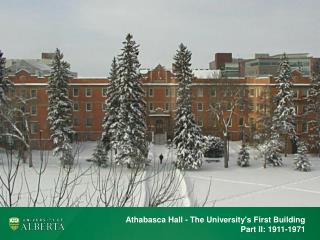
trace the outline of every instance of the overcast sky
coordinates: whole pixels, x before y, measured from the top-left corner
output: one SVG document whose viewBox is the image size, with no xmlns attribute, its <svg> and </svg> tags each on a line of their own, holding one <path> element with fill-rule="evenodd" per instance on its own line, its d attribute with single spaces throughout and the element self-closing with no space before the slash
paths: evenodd
<svg viewBox="0 0 320 240">
<path fill-rule="evenodd" d="M 80 76 L 103 77 L 108 75 L 110 63 L 113 57 L 118 54 L 126 33 L 132 33 L 135 39 L 140 45 L 140 59 L 142 67 L 153 68 L 159 63 L 167 67 L 171 66 L 173 56 L 180 42 L 186 44 L 193 54 L 192 61 L 194 68 L 207 68 L 215 52 L 232 52 L 234 57 L 249 58 L 256 52 L 263 53 L 267 52 L 272 54 L 281 53 L 306 52 L 320 58 L 320 0 L 314 0 L 156 0 L 57 0 L 53 1 L 41 0 L 0 0 L 0 48 L 7 58 L 40 58 L 40 53 L 54 51 L 56 47 L 61 48 L 65 56 L 66 60 L 70 62 L 72 70 L 78 72 Z"/>
</svg>

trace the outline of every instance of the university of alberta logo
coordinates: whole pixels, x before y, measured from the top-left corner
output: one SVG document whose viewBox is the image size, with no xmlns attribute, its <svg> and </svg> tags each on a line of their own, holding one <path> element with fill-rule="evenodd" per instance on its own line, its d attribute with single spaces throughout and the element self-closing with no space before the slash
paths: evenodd
<svg viewBox="0 0 320 240">
<path fill-rule="evenodd" d="M 14 231 L 18 229 L 19 227 L 20 222 L 19 218 L 15 217 L 11 217 L 10 219 L 9 217 L 9 227 Z"/>
</svg>

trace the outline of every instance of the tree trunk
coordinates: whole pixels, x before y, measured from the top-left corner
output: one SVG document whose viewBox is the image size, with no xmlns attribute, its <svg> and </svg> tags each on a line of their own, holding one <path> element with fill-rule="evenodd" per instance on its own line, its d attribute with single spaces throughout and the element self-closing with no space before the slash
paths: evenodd
<svg viewBox="0 0 320 240">
<path fill-rule="evenodd" d="M 227 142 L 227 138 L 225 135 L 224 137 L 224 167 L 227 168 L 228 168 L 228 157 L 229 159 L 228 154 Z"/>
<path fill-rule="evenodd" d="M 287 153 L 288 141 L 288 136 L 286 133 L 285 138 L 285 157 L 287 157 Z"/>
<path fill-rule="evenodd" d="M 30 148 L 28 152 L 29 162 L 29 166 L 30 168 L 33 167 L 32 155 L 32 151 Z"/>
</svg>

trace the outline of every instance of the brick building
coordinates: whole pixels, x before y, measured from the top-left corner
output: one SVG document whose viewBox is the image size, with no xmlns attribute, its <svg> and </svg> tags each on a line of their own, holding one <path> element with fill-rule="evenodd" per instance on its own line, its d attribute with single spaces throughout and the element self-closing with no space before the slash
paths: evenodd
<svg viewBox="0 0 320 240">
<path fill-rule="evenodd" d="M 204 134 L 222 135 L 221 126 L 212 113 L 210 106 L 217 103 L 226 106 L 222 116 L 227 119 L 230 115 L 230 103 L 236 99 L 240 103 L 235 106 L 229 127 L 229 136 L 231 140 L 240 140 L 244 135 L 250 140 L 254 140 L 254 136 L 261 126 L 259 119 L 264 115 L 272 111 L 272 98 L 276 92 L 274 78 L 270 76 L 266 77 L 245 77 L 223 78 L 213 70 L 194 70 L 195 77 L 192 86 L 192 108 L 196 121 L 201 128 Z M 173 73 L 160 65 L 155 68 L 142 72 L 145 97 L 147 104 L 147 115 L 148 139 L 158 143 L 164 143 L 168 140 L 173 138 L 173 133 L 178 83 L 175 78 Z M 76 133 L 75 140 L 98 140 L 101 135 L 101 126 L 105 111 L 105 107 L 108 79 L 104 78 L 72 78 L 69 83 L 69 95 L 73 102 L 73 122 Z M 30 112 L 30 129 L 33 148 L 38 148 L 41 140 L 43 146 L 51 147 L 49 128 L 47 120 L 47 107 L 48 101 L 46 89 L 48 78 L 31 75 L 25 70 L 21 70 L 14 75 L 9 76 L 15 87 L 15 94 L 30 99 L 24 111 Z M 310 85 L 310 78 L 301 75 L 299 71 L 293 71 L 294 89 L 297 93 L 295 98 L 298 113 L 297 124 L 297 133 L 302 136 L 307 136 L 309 131 L 306 119 L 313 116 L 303 116 L 305 109 L 305 96 L 307 96 Z"/>
</svg>

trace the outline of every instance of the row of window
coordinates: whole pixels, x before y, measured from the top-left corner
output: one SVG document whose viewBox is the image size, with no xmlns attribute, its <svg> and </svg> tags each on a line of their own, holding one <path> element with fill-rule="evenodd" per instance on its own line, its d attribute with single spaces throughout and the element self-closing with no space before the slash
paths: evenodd
<svg viewBox="0 0 320 240">
<path fill-rule="evenodd" d="M 93 109 L 93 104 L 91 103 L 85 103 L 85 111 L 87 112 L 91 112 Z M 73 111 L 78 112 L 76 111 L 80 111 L 80 104 L 77 102 L 73 102 Z M 102 111 L 105 112 L 106 110 L 106 104 L 104 103 L 100 106 L 102 106 Z"/>
<path fill-rule="evenodd" d="M 232 88 L 222 89 L 224 97 L 230 97 L 236 95 L 243 97 L 245 96 L 245 89 L 243 88 L 236 89 Z M 265 90 L 258 88 L 249 88 L 248 93 L 248 97 L 258 97 L 256 96 L 262 97 L 267 96 Z M 37 89 L 32 89 L 28 90 L 26 89 L 22 89 L 19 91 L 19 95 L 26 98 L 37 98 Z M 294 97 L 296 98 L 301 97 L 305 97 L 309 96 L 309 89 L 299 89 L 301 90 L 296 89 L 294 92 Z M 165 97 L 171 97 L 176 95 L 176 88 L 165 88 Z M 202 88 L 197 88 L 196 93 L 196 97 L 204 97 L 204 88 L 200 87 Z M 80 88 L 73 88 L 72 93 L 73 97 L 79 97 L 80 92 Z M 85 97 L 92 97 L 92 88 L 85 88 Z M 214 87 L 210 87 L 210 95 L 215 98 L 217 94 L 217 89 Z M 148 97 L 154 97 L 154 88 L 148 88 Z M 108 89 L 103 87 L 101 91 L 102 93 L 102 97 L 107 97 Z"/>
<path fill-rule="evenodd" d="M 78 88 L 74 88 L 73 87 L 72 92 L 73 97 L 79 97 L 80 89 Z M 92 88 L 85 88 L 85 96 L 88 97 L 92 97 Z M 108 89 L 106 88 L 102 88 L 101 93 L 102 93 L 102 97 L 107 97 L 108 91 Z"/>
</svg>

